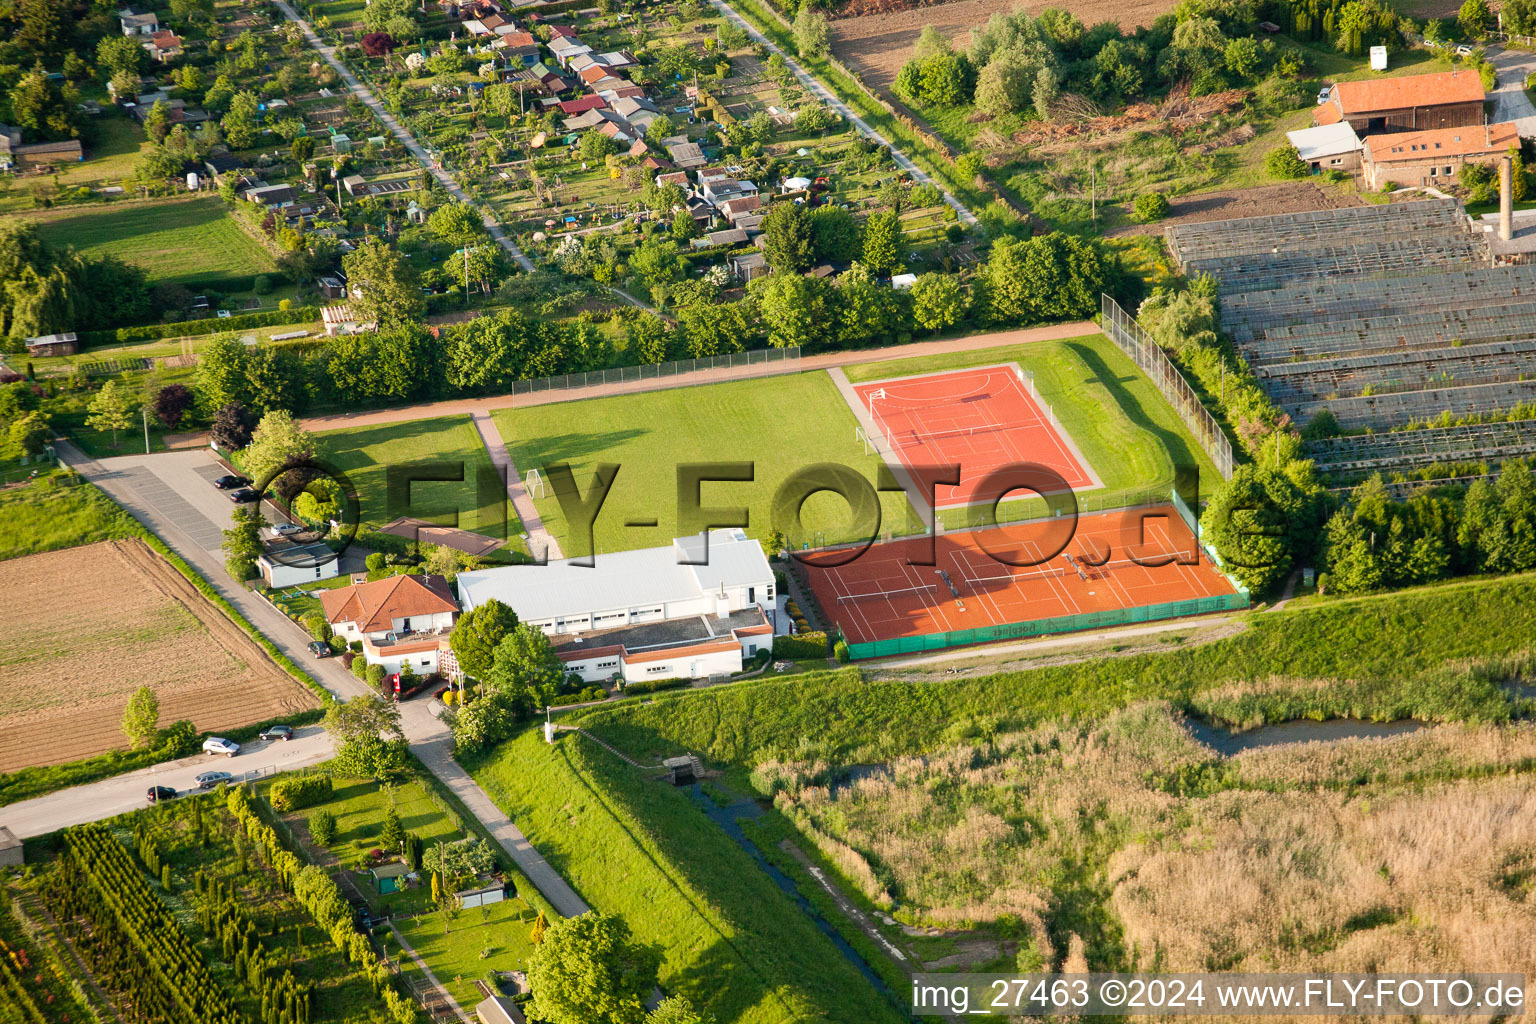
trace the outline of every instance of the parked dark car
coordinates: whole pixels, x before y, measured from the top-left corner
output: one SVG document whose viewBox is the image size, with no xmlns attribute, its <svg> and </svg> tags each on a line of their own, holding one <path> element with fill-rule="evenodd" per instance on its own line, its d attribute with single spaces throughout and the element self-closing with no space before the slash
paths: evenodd
<svg viewBox="0 0 1536 1024">
<path fill-rule="evenodd" d="M 149 802 L 152 803 L 173 799 L 178 795 L 178 791 L 174 788 L 162 786 L 153 786 L 148 789 L 147 796 Z"/>
<path fill-rule="evenodd" d="M 329 657 L 332 652 L 330 645 L 324 641 L 315 640 L 308 643 L 308 649 L 313 656 L 317 658 L 322 658 Z"/>
<path fill-rule="evenodd" d="M 276 725 L 264 731 L 260 735 L 260 739 L 265 740 L 279 740 L 286 741 L 291 739 L 293 735 L 293 731 L 291 727 L 286 725 Z"/>
<path fill-rule="evenodd" d="M 250 488 L 243 487 L 229 493 L 229 497 L 231 501 L 238 504 L 254 502 L 259 499 L 258 493 Z"/>
<path fill-rule="evenodd" d="M 199 789 L 207 790 L 212 789 L 221 784 L 231 781 L 233 777 L 230 772 L 222 771 L 210 771 L 198 775 L 195 780 Z"/>
<path fill-rule="evenodd" d="M 242 476 L 230 474 L 222 476 L 213 481 L 215 487 L 222 490 L 227 490 L 249 486 L 250 482 L 248 478 Z"/>
</svg>

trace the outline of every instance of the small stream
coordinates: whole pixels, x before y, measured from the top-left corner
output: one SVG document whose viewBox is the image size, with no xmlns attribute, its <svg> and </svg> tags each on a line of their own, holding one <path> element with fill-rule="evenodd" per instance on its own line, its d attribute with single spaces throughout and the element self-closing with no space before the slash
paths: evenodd
<svg viewBox="0 0 1536 1024">
<path fill-rule="evenodd" d="M 689 794 L 704 813 L 747 853 L 779 888 L 786 893 L 832 942 L 854 968 L 883 994 L 890 996 L 889 989 L 854 948 L 831 926 L 799 891 L 793 880 L 769 861 L 749 838 L 738 823 L 739 818 L 757 819 L 766 812 L 754 800 L 746 799 L 722 807 L 704 793 L 700 782 L 688 786 Z"/>
<path fill-rule="evenodd" d="M 1196 739 L 1223 756 L 1230 756 L 1249 750 L 1294 743 L 1339 741 L 1348 739 L 1390 737 L 1410 733 L 1426 727 L 1426 723 L 1412 719 L 1384 722 L 1351 719 L 1299 720 L 1267 725 L 1243 732 L 1236 732 L 1190 717 L 1186 724 Z"/>
</svg>

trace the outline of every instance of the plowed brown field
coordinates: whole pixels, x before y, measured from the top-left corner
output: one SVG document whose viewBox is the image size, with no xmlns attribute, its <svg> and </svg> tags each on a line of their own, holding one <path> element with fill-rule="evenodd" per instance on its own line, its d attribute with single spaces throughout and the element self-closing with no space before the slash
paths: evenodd
<svg viewBox="0 0 1536 1024">
<path fill-rule="evenodd" d="M 246 633 L 205 598 L 170 564 L 137 539 L 106 542 L 0 562 L 0 593 L 5 595 L 4 629 L 0 629 L 0 771 L 72 761 L 125 745 L 119 725 L 127 699 L 142 684 L 158 694 L 162 726 L 185 717 L 204 730 L 227 729 L 319 706 L 316 696 L 289 677 Z"/>
<path fill-rule="evenodd" d="M 969 45 L 969 31 L 982 27 L 993 13 L 1010 11 L 1021 6 L 1033 14 L 1049 5 L 1070 10 L 1088 27 L 1104 21 L 1115 21 L 1127 30 L 1150 24 L 1158 16 L 1173 9 L 1174 0 L 1127 0 L 1118 3 L 1105 0 L 1071 0 L 1065 3 L 1030 2 L 1021 4 L 1016 0 L 964 0 L 898 9 L 906 0 L 858 0 L 877 10 L 888 6 L 889 10 L 836 19 L 832 24 L 833 52 L 858 72 L 872 88 L 889 89 L 900 67 L 911 57 L 913 45 L 924 27 L 930 25 L 955 41 L 957 49 Z"/>
</svg>

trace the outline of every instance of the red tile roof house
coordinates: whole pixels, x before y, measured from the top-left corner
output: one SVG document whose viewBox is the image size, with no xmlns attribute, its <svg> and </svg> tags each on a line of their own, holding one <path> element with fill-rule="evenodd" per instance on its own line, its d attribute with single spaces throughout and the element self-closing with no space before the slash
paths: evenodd
<svg viewBox="0 0 1536 1024">
<path fill-rule="evenodd" d="M 446 579 L 441 576 L 399 575 L 376 581 L 357 584 L 320 593 L 322 608 L 334 631 L 349 643 L 361 640 L 366 663 L 383 665 L 387 673 L 397 673 L 406 662 L 420 676 L 438 671 L 441 651 L 447 648 L 447 640 L 460 608 Z"/>
<path fill-rule="evenodd" d="M 1440 129 L 1428 131 L 1375 135 L 1365 138 L 1362 154 L 1362 172 L 1368 188 L 1379 189 L 1390 183 L 1399 186 L 1443 186 L 1456 184 L 1462 166 L 1468 163 L 1491 164 L 1514 147 L 1520 147 L 1520 139 L 1515 122 L 1495 125 Z"/>
<path fill-rule="evenodd" d="M 1315 123 L 1321 125 L 1347 121 L 1360 136 L 1393 132 L 1482 125 L 1485 94 L 1478 72 L 1466 68 L 1453 71 L 1395 78 L 1336 83 L 1331 87 L 1328 101 L 1318 106 L 1314 114 Z"/>
</svg>

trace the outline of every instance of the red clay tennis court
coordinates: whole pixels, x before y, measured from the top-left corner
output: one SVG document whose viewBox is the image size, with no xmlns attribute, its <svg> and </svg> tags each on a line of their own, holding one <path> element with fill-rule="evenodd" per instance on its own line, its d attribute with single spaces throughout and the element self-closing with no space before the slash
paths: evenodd
<svg viewBox="0 0 1536 1024">
<path fill-rule="evenodd" d="M 841 630 L 854 657 L 870 657 L 1244 607 L 1249 598 L 1210 562 L 1176 508 L 1169 505 L 1080 516 L 1074 528 L 1069 517 L 877 543 L 848 565 L 826 566 L 849 552 L 832 550 L 810 555 L 802 563 L 803 572 L 823 611 Z"/>
<path fill-rule="evenodd" d="M 1015 365 L 1000 365 L 857 384 L 855 392 L 883 436 L 872 439 L 887 459 L 896 458 L 910 471 L 919 466 L 960 465 L 960 486 L 938 485 L 935 504 L 942 509 L 997 501 L 1007 489 L 980 487 L 987 472 L 1002 466 L 1033 462 L 1054 469 L 1075 492 L 1102 486 L 1074 444 L 1054 422 L 1047 406 L 1035 395 L 1029 378 Z"/>
</svg>

